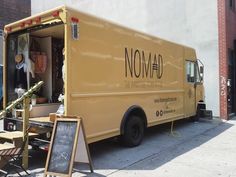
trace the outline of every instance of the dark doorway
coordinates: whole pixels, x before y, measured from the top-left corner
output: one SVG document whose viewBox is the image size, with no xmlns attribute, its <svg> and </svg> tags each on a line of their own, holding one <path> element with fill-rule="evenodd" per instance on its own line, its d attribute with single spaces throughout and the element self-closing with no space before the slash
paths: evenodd
<svg viewBox="0 0 236 177">
<path fill-rule="evenodd" d="M 236 69 L 235 54 L 235 50 L 229 49 L 228 50 L 228 72 L 227 89 L 227 93 L 228 111 L 229 115 L 236 113 L 236 103 L 235 105 L 236 97 L 236 90 L 235 92 L 236 86 Z"/>
</svg>

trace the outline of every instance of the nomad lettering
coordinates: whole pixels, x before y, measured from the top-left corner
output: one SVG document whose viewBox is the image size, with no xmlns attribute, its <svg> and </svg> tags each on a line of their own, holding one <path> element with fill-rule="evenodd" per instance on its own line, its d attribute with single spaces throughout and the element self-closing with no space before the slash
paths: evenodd
<svg viewBox="0 0 236 177">
<path fill-rule="evenodd" d="M 135 51 L 132 47 L 129 51 L 126 47 L 125 50 L 125 76 L 127 77 L 129 76 L 133 78 L 133 77 L 140 78 L 155 78 L 159 79 L 162 77 L 163 73 L 163 60 L 162 55 L 160 55 L 149 53 L 148 54 L 143 51 L 141 51 L 137 49 Z"/>
</svg>

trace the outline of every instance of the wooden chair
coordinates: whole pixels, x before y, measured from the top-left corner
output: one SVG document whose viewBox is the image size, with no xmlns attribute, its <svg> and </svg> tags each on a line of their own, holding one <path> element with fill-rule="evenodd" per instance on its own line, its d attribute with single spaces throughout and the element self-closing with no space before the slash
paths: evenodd
<svg viewBox="0 0 236 177">
<path fill-rule="evenodd" d="M 23 176 L 15 169 L 20 169 L 24 171 L 28 176 L 29 174 L 26 170 L 22 165 L 22 156 L 27 140 L 26 135 L 24 139 L 24 140 L 21 146 L 22 147 L 16 147 L 8 149 L 7 149 L 0 151 L 0 154 L 1 160 L 5 161 L 5 167 L 10 168 L 8 169 L 13 169 L 19 176 Z M 8 176 L 9 172 L 9 170 L 8 170 L 5 176 L 5 177 Z"/>
</svg>

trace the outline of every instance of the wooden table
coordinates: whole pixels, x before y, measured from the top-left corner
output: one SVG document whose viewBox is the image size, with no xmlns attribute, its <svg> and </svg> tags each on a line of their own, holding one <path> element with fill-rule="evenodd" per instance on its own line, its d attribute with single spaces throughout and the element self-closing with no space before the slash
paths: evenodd
<svg viewBox="0 0 236 177">
<path fill-rule="evenodd" d="M 28 120 L 33 121 L 44 123 L 52 123 L 54 122 L 50 121 L 50 117 L 39 117 L 35 118 L 31 118 Z"/>
<path fill-rule="evenodd" d="M 14 144 L 15 147 L 20 147 L 21 145 L 21 144 L 23 137 L 23 132 L 19 131 L 14 131 L 12 132 L 6 132 L 0 133 L 0 139 L 2 142 L 5 141 L 9 142 Z M 36 133 L 29 133 L 29 137 L 35 137 L 39 135 Z"/>
<path fill-rule="evenodd" d="M 0 151 L 13 148 L 16 147 L 12 144 L 0 144 Z"/>
<path fill-rule="evenodd" d="M 15 146 L 12 144 L 0 144 L 0 152 L 2 150 L 14 148 Z"/>
</svg>

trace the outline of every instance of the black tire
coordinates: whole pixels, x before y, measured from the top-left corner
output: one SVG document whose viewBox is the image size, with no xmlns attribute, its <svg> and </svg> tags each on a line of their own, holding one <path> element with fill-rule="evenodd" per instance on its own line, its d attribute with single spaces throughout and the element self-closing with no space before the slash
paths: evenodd
<svg viewBox="0 0 236 177">
<path fill-rule="evenodd" d="M 127 146 L 128 147 L 134 147 L 140 145 L 143 139 L 144 133 L 144 123 L 142 119 L 140 117 L 136 116 L 130 116 L 125 125 L 124 132 L 125 133 L 121 136 L 123 145 Z"/>
</svg>

